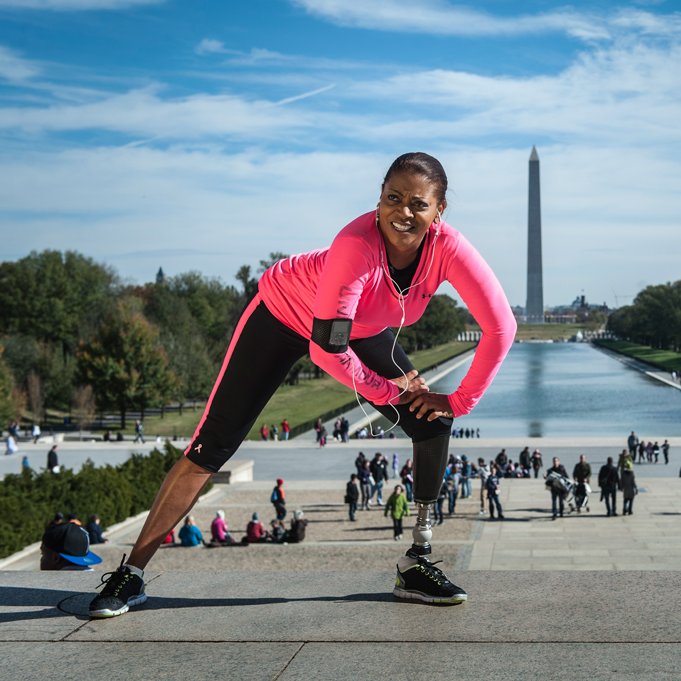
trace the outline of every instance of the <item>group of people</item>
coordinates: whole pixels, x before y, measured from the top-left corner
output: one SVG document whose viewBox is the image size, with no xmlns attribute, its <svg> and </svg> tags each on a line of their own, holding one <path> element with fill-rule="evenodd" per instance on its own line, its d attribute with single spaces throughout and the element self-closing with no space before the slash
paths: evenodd
<svg viewBox="0 0 681 681">
<path fill-rule="evenodd" d="M 295 510 L 288 529 L 282 519 L 274 518 L 270 524 L 270 530 L 266 529 L 259 516 L 258 512 L 253 512 L 247 524 L 241 540 L 237 541 L 230 531 L 225 518 L 225 511 L 221 509 L 216 512 L 210 527 L 210 540 L 206 540 L 192 515 L 188 515 L 179 531 L 177 540 L 173 529 L 164 540 L 162 545 L 169 546 L 177 545 L 185 547 L 193 547 L 204 546 L 208 548 L 244 545 L 269 542 L 274 543 L 299 543 L 304 540 L 308 522 L 302 510 Z"/>
<path fill-rule="evenodd" d="M 455 426 L 452 430 L 452 437 L 459 439 L 480 438 L 480 428 L 476 428 L 468 427 L 464 428 Z"/>
<path fill-rule="evenodd" d="M 209 547 L 267 542 L 282 543 L 301 543 L 305 537 L 307 521 L 302 510 L 295 510 L 288 529 L 283 521 L 287 517 L 286 498 L 283 479 L 278 477 L 270 495 L 270 502 L 273 506 L 276 517 L 270 521 L 270 530 L 266 529 L 259 517 L 258 511 L 253 513 L 246 527 L 244 535 L 239 542 L 234 539 L 227 525 L 225 518 L 225 513 L 222 509 L 217 511 L 210 528 L 211 540 L 206 542 L 192 515 L 187 515 L 179 532 L 179 545 L 188 547 L 199 546 L 203 545 Z M 177 543 L 173 529 L 164 538 L 163 544 L 173 545 Z"/>
<path fill-rule="evenodd" d="M 669 460 L 670 444 L 666 438 L 661 447 L 657 441 L 653 442 L 649 441 L 646 443 L 642 438 L 641 440 L 633 430 L 628 437 L 627 444 L 628 452 L 634 463 L 641 463 L 645 461 L 649 463 L 658 463 L 660 455 L 662 453 L 665 464 L 669 464 Z"/>
<path fill-rule="evenodd" d="M 588 509 L 588 496 L 591 492 L 592 469 L 583 453 L 574 468 L 572 479 L 558 457 L 553 457 L 552 466 L 545 473 L 546 486 L 550 489 L 552 502 L 552 520 L 564 516 L 566 499 L 571 505 L 570 509 L 579 512 L 584 508 Z M 613 457 L 607 457 L 607 461 L 599 470 L 597 479 L 600 490 L 600 500 L 605 503 L 607 517 L 617 516 L 617 492 L 621 491 L 623 499 L 622 515 L 632 515 L 634 499 L 638 492 L 634 470 L 634 461 L 627 449 L 623 449 L 616 464 Z"/>
<path fill-rule="evenodd" d="M 370 461 L 363 452 L 359 452 L 355 462 L 356 470 L 347 482 L 344 500 L 348 507 L 349 520 L 355 522 L 357 510 L 370 510 L 373 503 L 377 506 L 384 506 L 384 515 L 392 517 L 395 540 L 402 539 L 402 520 L 410 514 L 409 504 L 413 502 L 413 462 L 409 458 L 399 472 L 401 483 L 396 485 L 385 503 L 383 499 L 383 486 L 389 479 L 387 458 L 378 452 Z M 492 461 L 488 464 L 480 457 L 476 465 L 469 461 L 467 456 L 450 454 L 437 496 L 433 503 L 433 516 L 435 525 L 443 525 L 445 514 L 445 503 L 449 517 L 455 514 L 457 497 L 467 498 L 472 496 L 472 478 L 480 478 L 480 513 L 484 514 L 487 503 L 491 518 L 505 519 L 499 495 L 501 474 L 496 462 Z M 397 454 L 393 454 L 393 478 L 397 477 L 399 468 Z"/>
<path fill-rule="evenodd" d="M 332 434 L 333 440 L 346 443 L 349 442 L 349 436 L 350 424 L 348 420 L 345 416 L 343 416 L 336 419 L 334 423 Z"/>
<path fill-rule="evenodd" d="M 291 428 L 287 418 L 284 418 L 280 424 L 280 428 L 275 424 L 268 425 L 264 422 L 260 429 L 260 437 L 262 441 L 272 440 L 273 441 L 288 441 L 290 436 Z"/>
<path fill-rule="evenodd" d="M 361 450 L 355 460 L 356 473 L 353 473 L 348 484 L 347 495 L 355 501 L 348 501 L 350 520 L 354 521 L 359 501 L 359 509 L 368 511 L 374 503 L 378 506 L 383 506 L 383 490 L 385 482 L 389 480 L 388 465 L 386 457 L 381 452 L 376 452 L 374 456 L 370 461 Z M 355 485 L 357 494 L 349 488 Z M 395 454 L 392 462 L 394 462 L 397 455 Z"/>
</svg>

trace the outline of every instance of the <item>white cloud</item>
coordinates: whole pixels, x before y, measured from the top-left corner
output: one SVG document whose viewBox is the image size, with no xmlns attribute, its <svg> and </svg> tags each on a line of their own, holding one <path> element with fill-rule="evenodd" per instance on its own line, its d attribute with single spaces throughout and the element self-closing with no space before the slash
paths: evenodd
<svg viewBox="0 0 681 681">
<path fill-rule="evenodd" d="M 158 93 L 157 87 L 106 96 L 98 101 L 78 105 L 58 104 L 47 107 L 0 108 L 0 129 L 20 129 L 33 134 L 52 131 L 78 131 L 97 129 L 132 135 L 154 136 L 188 140 L 209 136 L 229 136 L 258 137 L 264 140 L 273 138 L 285 131 L 301 130 L 312 125 L 314 117 L 302 113 L 271 108 L 274 102 L 249 100 L 235 96 L 201 94 L 179 99 L 163 99 Z"/>
<path fill-rule="evenodd" d="M 19 82 L 28 80 L 40 74 L 41 68 L 34 62 L 21 57 L 16 51 L 0 45 L 0 78 L 12 82 Z"/>
<path fill-rule="evenodd" d="M 113 262 L 122 275 L 146 282 L 161 265 L 168 275 L 192 269 L 230 281 L 241 263 L 254 266 L 271 251 L 298 252 L 325 247 L 341 227 L 357 215 L 374 207 L 381 179 L 394 154 L 382 153 L 274 153 L 265 149 L 232 154 L 218 147 L 153 149 L 139 147 L 32 153 L 0 160 L 0 198 L 3 259 L 21 257 L 33 249 L 76 249 L 101 261 Z M 678 217 L 681 207 L 676 178 L 681 175 L 679 158 L 664 159 L 655 151 L 623 145 L 617 148 L 595 149 L 587 145 L 540 146 L 544 247 L 545 298 L 548 304 L 568 302 L 583 289 L 590 301 L 614 303 L 613 290 L 620 296 L 630 292 L 633 272 L 644 284 L 678 279 Z M 528 148 L 488 149 L 464 146 L 441 148 L 426 148 L 441 158 L 450 178 L 449 206 L 445 218 L 467 235 L 494 268 L 513 303 L 524 303 L 525 290 Z"/>
<path fill-rule="evenodd" d="M 386 0 L 364 3 L 341 0 L 289 0 L 294 4 L 314 15 L 341 25 L 376 30 L 446 35 L 473 36 L 513 36 L 549 32 L 563 32 L 582 39 L 595 40 L 610 38 L 610 33 L 604 21 L 595 15 L 581 14 L 567 10 L 534 15 L 510 17 L 500 17 L 463 6 L 452 5 L 441 0 Z"/>
<path fill-rule="evenodd" d="M 227 58 L 221 63 L 230 67 L 250 67 L 264 69 L 271 67 L 282 67 L 307 71 L 317 71 L 370 70 L 374 71 L 386 68 L 395 69 L 394 64 L 388 65 L 382 64 L 374 60 L 370 62 L 320 57 L 307 54 L 299 54 L 283 53 L 264 48 L 254 47 L 248 51 L 244 51 L 227 48 L 221 41 L 205 37 L 195 48 L 195 52 L 200 55 L 223 55 Z M 215 74 L 202 74 L 213 78 Z M 278 79 L 284 74 L 277 74 Z"/>
<path fill-rule="evenodd" d="M 209 38 L 204 38 L 197 46 L 195 50 L 198 54 L 223 54 L 229 52 L 221 41 Z"/>
<path fill-rule="evenodd" d="M 398 75 L 381 81 L 367 81 L 356 83 L 348 95 L 367 100 L 398 98 L 401 106 L 393 120 L 372 128 L 372 136 L 387 139 L 407 133 L 428 139 L 438 135 L 459 139 L 500 134 L 520 134 L 566 139 L 597 140 L 599 145 L 619 145 L 624 139 L 634 144 L 667 144 L 681 140 L 681 130 L 676 122 L 681 119 L 681 100 L 678 96 L 677 66 L 681 61 L 681 47 L 652 48 L 639 45 L 585 53 L 571 66 L 555 76 L 538 76 L 526 78 L 492 77 L 463 72 L 439 70 Z M 421 121 L 413 114 L 420 111 Z"/>
<path fill-rule="evenodd" d="M 22 10 L 78 11 L 95 10 L 116 10 L 139 6 L 159 4 L 166 2 L 166 0 L 0 0 L 0 9 L 4 8 Z"/>
<path fill-rule="evenodd" d="M 381 178 L 394 154 L 421 148 L 441 158 L 451 179 L 447 219 L 466 233 L 494 267 L 514 304 L 525 302 L 527 160 L 532 143 L 537 143 L 541 160 L 546 302 L 552 304 L 570 301 L 582 290 L 595 302 L 631 293 L 647 283 L 678 279 L 678 217 L 681 213 L 681 167 L 677 65 L 681 62 L 681 47 L 619 37 L 607 48 L 586 50 L 559 74 L 530 77 L 490 76 L 461 71 L 383 72 L 379 79 L 375 65 L 345 74 L 338 62 L 332 78 L 306 68 L 305 57 L 259 49 L 236 53 L 217 40 L 204 39 L 195 51 L 241 65 L 287 67 L 229 74 L 230 95 L 199 92 L 185 97 L 169 96 L 161 85 L 112 93 L 37 82 L 41 68 L 10 51 L 0 51 L 0 74 L 31 85 L 16 91 L 52 97 L 47 106 L 25 100 L 21 106 L 0 106 L 0 131 L 14 143 L 0 158 L 0 228 L 4 235 L 0 259 L 21 257 L 32 249 L 75 248 L 102 261 L 113 262 L 122 274 L 142 281 L 151 279 L 161 264 L 169 275 L 194 268 L 229 281 L 242 263 L 254 265 L 270 251 L 297 252 L 326 246 L 344 223 L 375 205 Z M 81 131 L 112 132 L 97 139 L 122 139 L 122 146 L 66 150 Z M 646 16 L 619 14 L 620 20 L 643 33 Z M 243 94 L 246 90 L 268 92 L 267 97 Z"/>
<path fill-rule="evenodd" d="M 384 0 L 364 3 L 341 0 L 289 0 L 295 5 L 318 17 L 340 25 L 373 30 L 476 37 L 485 36 L 514 36 L 559 32 L 587 42 L 607 40 L 614 37 L 624 30 L 659 36 L 678 35 L 681 28 L 681 14 L 677 12 L 661 15 L 640 10 L 626 9 L 612 13 L 580 12 L 569 8 L 537 14 L 502 17 L 461 5 L 452 4 L 443 0 Z"/>
<path fill-rule="evenodd" d="M 641 10 L 623 10 L 615 15 L 612 20 L 613 26 L 624 29 L 637 31 L 645 35 L 675 36 L 678 37 L 681 32 L 681 12 L 676 12 L 672 14 L 660 15 L 642 11 Z"/>
</svg>

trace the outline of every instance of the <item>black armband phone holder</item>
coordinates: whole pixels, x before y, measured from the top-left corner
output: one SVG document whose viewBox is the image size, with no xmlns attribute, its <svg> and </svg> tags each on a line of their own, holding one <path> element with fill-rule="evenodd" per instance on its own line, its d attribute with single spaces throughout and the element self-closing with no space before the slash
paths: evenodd
<svg viewBox="0 0 681 681">
<path fill-rule="evenodd" d="M 324 351 L 335 354 L 345 352 L 348 347 L 352 325 L 352 319 L 340 318 L 326 320 L 314 318 L 313 322 L 311 340 L 321 347 Z"/>
</svg>

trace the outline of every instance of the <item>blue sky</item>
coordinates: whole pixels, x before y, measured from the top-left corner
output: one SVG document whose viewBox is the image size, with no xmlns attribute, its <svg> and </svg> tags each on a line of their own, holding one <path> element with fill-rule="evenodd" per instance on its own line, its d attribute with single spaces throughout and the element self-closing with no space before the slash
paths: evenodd
<svg viewBox="0 0 681 681">
<path fill-rule="evenodd" d="M 583 293 L 591 303 L 626 304 L 643 286 L 681 279 L 681 75 L 681 1 L 513 2 L 490 0 L 467 4 L 437 0 L 0 0 L 0 260 L 16 260 L 37 249 L 74 249 L 110 265 L 131 282 L 151 281 L 160 265 L 169 276 L 193 269 L 231 284 L 241 264 L 254 266 L 271 251 L 293 253 L 324 247 L 344 224 L 375 205 L 384 171 L 396 155 L 413 150 L 429 151 L 443 162 L 451 182 L 445 219 L 466 234 L 495 269 L 513 305 L 525 303 L 528 157 L 536 144 L 541 164 L 545 304 L 564 303 Z"/>
</svg>

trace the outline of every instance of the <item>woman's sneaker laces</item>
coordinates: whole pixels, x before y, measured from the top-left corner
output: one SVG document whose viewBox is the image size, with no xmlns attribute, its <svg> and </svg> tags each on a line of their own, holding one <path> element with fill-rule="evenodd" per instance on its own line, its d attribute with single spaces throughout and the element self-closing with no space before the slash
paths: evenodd
<svg viewBox="0 0 681 681">
<path fill-rule="evenodd" d="M 414 557 L 408 555 L 407 559 L 402 559 L 402 569 L 397 564 L 397 572 L 396 581 L 393 593 L 397 598 L 419 600 L 429 603 L 455 604 L 467 601 L 467 594 L 463 589 L 453 584 L 436 565 L 439 561 L 432 563 L 422 556 Z"/>
<path fill-rule="evenodd" d="M 104 585 L 102 592 L 93 599 L 89 607 L 89 617 L 94 618 L 108 618 L 124 614 L 132 607 L 143 603 L 148 599 L 144 589 L 144 583 L 142 578 L 132 572 L 128 566 L 124 565 L 125 555 L 116 571 L 102 574 L 100 586 Z"/>
</svg>

